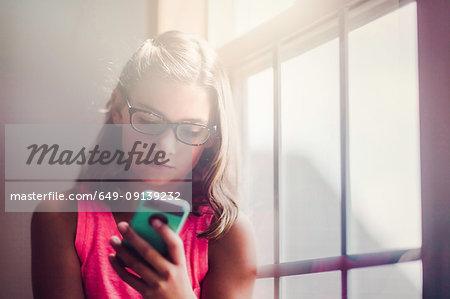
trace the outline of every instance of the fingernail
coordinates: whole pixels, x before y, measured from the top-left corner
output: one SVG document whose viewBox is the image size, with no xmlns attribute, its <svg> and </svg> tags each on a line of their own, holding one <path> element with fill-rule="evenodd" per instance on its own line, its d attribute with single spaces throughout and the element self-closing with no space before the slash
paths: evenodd
<svg viewBox="0 0 450 299">
<path fill-rule="evenodd" d="M 152 221 L 152 225 L 154 228 L 158 228 L 161 227 L 162 223 L 159 219 L 155 218 L 157 219 L 155 219 Z"/>
<path fill-rule="evenodd" d="M 113 235 L 110 239 L 111 245 L 115 245 L 117 246 L 121 244 L 121 241 L 119 237 L 114 235 L 114 237 Z"/>
<path fill-rule="evenodd" d="M 127 222 L 121 222 L 118 224 L 118 228 L 121 234 L 125 234 L 128 230 L 129 226 Z"/>
</svg>

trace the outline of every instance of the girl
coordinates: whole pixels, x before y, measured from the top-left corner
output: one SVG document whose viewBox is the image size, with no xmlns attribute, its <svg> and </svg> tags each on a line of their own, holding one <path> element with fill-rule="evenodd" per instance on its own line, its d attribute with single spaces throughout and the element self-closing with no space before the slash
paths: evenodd
<svg viewBox="0 0 450 299">
<path fill-rule="evenodd" d="M 164 179 L 192 178 L 192 210 L 179 236 L 165 224 L 158 220 L 151 222 L 154 228 L 167 243 L 168 259 L 164 257 L 135 233 L 128 223 L 134 213 L 113 211 L 97 212 L 84 202 L 60 202 L 48 207 L 44 202 L 32 216 L 32 275 L 34 296 L 41 298 L 193 298 L 251 298 L 256 272 L 255 249 L 251 225 L 245 215 L 237 211 L 237 152 L 233 124 L 231 95 L 226 75 L 217 62 L 214 51 L 202 39 L 176 31 L 170 31 L 144 42 L 125 66 L 108 103 L 105 124 L 130 125 L 131 130 L 124 129 L 118 141 L 103 130 L 99 136 L 99 143 L 118 142 L 126 153 L 130 148 L 133 140 L 142 140 L 149 144 L 155 143 L 170 158 L 167 164 L 157 166 L 153 164 L 131 168 L 131 173 L 146 180 L 123 180 L 115 185 L 120 190 L 142 191 L 149 189 L 157 191 L 184 187 L 175 184 L 168 187 Z M 113 169 L 101 172 L 91 167 L 83 169 L 80 178 L 95 175 L 96 179 L 112 179 L 119 173 Z M 71 192 L 93 192 L 103 185 L 93 186 L 79 180 Z M 145 262 L 132 255 L 121 243 L 124 237 L 143 258 Z M 159 124 L 157 132 L 144 125 Z M 68 210 L 78 211 L 74 213 L 62 212 Z"/>
</svg>

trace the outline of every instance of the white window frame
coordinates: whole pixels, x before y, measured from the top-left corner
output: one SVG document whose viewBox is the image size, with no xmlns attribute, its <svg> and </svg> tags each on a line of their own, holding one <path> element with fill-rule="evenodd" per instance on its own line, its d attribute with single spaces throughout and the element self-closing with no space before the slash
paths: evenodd
<svg viewBox="0 0 450 299">
<path fill-rule="evenodd" d="M 273 67 L 274 137 L 273 157 L 274 165 L 274 210 L 274 264 L 261 266 L 258 270 L 258 278 L 274 278 L 274 299 L 280 298 L 280 277 L 313 273 L 310 269 L 322 269 L 318 273 L 341 270 L 341 297 L 347 298 L 348 288 L 347 277 L 350 269 L 421 260 L 420 248 L 412 248 L 404 250 L 394 250 L 365 254 L 349 255 L 347 249 L 347 194 L 349 178 L 348 173 L 349 146 L 348 141 L 348 32 L 349 32 L 414 1 L 415 0 L 360 0 L 354 1 L 322 0 L 320 1 L 298 1 L 295 5 L 276 17 L 253 29 L 244 35 L 236 38 L 218 49 L 219 55 L 224 63 L 230 78 L 242 130 L 242 149 L 248 148 L 246 142 L 248 134 L 244 119 L 248 112 L 247 101 L 246 78 L 264 69 Z M 335 38 L 339 38 L 340 100 L 340 121 L 341 181 L 341 256 L 280 263 L 279 185 L 280 180 L 281 126 L 280 112 L 281 98 L 281 77 L 280 66 L 282 62 L 314 48 Z"/>
</svg>

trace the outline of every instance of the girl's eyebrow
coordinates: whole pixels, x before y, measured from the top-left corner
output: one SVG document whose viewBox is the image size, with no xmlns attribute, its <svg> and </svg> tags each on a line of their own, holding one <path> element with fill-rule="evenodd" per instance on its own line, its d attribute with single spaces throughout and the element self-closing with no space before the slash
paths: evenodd
<svg viewBox="0 0 450 299">
<path fill-rule="evenodd" d="M 147 104 L 145 104 L 137 103 L 137 108 L 144 109 L 142 110 L 146 110 L 149 112 L 153 112 L 157 114 L 162 117 L 163 117 L 163 119 L 169 122 L 170 122 L 165 115 L 156 109 Z M 189 118 L 187 119 L 183 119 L 182 122 L 190 122 L 197 123 L 201 124 L 206 125 L 209 123 L 203 119 Z"/>
</svg>

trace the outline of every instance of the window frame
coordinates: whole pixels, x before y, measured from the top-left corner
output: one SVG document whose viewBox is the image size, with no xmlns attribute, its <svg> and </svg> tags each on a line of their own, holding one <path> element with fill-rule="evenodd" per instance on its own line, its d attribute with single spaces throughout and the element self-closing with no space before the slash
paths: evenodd
<svg viewBox="0 0 450 299">
<path fill-rule="evenodd" d="M 273 163 L 274 171 L 274 210 L 274 264 L 259 266 L 257 278 L 274 278 L 274 299 L 281 297 L 280 287 L 280 278 L 285 276 L 336 271 L 341 271 L 341 297 L 348 298 L 348 271 L 354 269 L 422 260 L 420 248 L 411 248 L 399 250 L 378 251 L 374 253 L 348 254 L 347 247 L 347 211 L 348 167 L 349 150 L 348 136 L 348 33 L 357 28 L 415 1 L 411 0 L 366 0 L 349 1 L 323 0 L 323 5 L 314 9 L 298 2 L 286 11 L 217 49 L 229 75 L 242 131 L 242 153 L 244 157 L 248 133 L 245 125 L 245 117 L 248 113 L 245 78 L 260 71 L 271 67 L 273 71 L 274 131 Z M 310 50 L 335 38 L 339 39 L 340 110 L 341 194 L 341 208 L 340 212 L 341 222 L 341 255 L 337 256 L 290 262 L 280 263 L 279 196 L 281 154 L 281 62 Z"/>
</svg>

